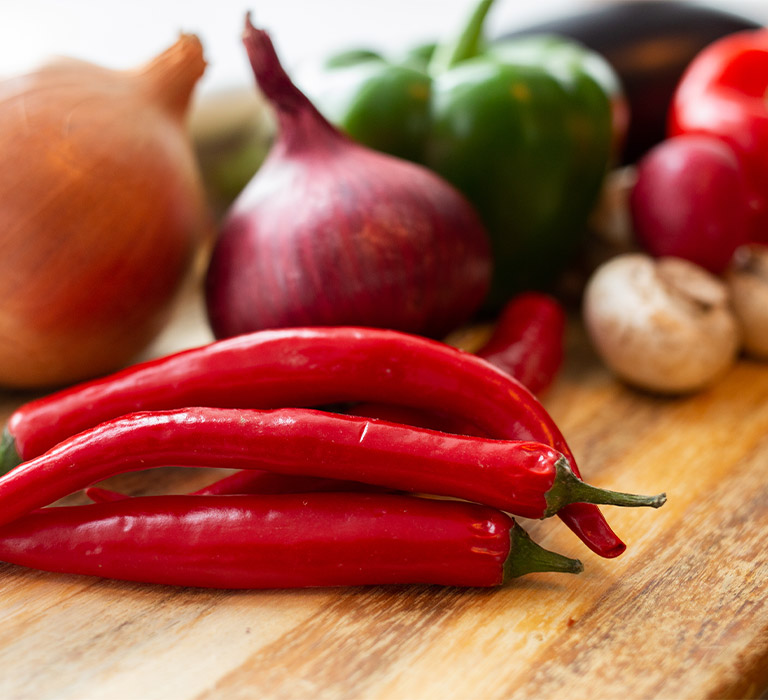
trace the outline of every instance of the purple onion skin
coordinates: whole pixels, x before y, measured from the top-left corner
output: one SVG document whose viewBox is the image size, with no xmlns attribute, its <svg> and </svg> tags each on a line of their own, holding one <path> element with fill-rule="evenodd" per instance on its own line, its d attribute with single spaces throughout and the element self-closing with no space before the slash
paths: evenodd
<svg viewBox="0 0 768 700">
<path fill-rule="evenodd" d="M 329 124 L 284 74 L 267 33 L 254 28 L 247 19 L 244 40 L 260 89 L 276 108 L 279 133 L 267 159 L 225 217 L 206 278 L 207 315 L 217 338 L 275 327 L 349 325 L 381 327 L 439 337 L 467 321 L 486 298 L 492 270 L 488 236 L 475 210 L 457 190 L 426 168 L 357 145 Z"/>
</svg>

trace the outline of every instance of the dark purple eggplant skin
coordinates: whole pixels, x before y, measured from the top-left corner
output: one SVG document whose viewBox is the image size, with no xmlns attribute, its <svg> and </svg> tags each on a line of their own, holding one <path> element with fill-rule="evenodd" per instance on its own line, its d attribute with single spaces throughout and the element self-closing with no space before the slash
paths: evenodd
<svg viewBox="0 0 768 700">
<path fill-rule="evenodd" d="M 653 146 L 665 138 L 668 108 L 677 85 L 686 67 L 703 48 L 721 37 L 743 30 L 754 29 L 763 25 L 754 19 L 700 4 L 667 0 L 631 0 L 624 2 L 618 0 L 544 22 L 500 32 L 492 41 L 533 34 L 555 34 L 572 39 L 600 54 L 613 66 L 623 86 L 630 112 L 630 121 L 622 156 L 622 163 L 634 163 Z"/>
</svg>

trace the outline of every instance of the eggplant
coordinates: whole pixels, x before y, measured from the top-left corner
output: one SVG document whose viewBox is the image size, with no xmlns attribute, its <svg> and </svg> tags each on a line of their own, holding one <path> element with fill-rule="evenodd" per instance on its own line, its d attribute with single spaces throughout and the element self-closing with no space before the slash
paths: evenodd
<svg viewBox="0 0 768 700">
<path fill-rule="evenodd" d="M 623 164 L 634 163 L 650 148 L 665 138 L 668 107 L 677 85 L 686 67 L 705 46 L 728 34 L 764 26 L 758 20 L 695 3 L 668 0 L 630 0 L 588 9 L 551 20 L 503 32 L 493 40 L 502 40 L 529 34 L 555 34 L 575 40 L 600 54 L 613 66 L 623 85 L 630 113 L 630 121 L 622 156 Z"/>
</svg>

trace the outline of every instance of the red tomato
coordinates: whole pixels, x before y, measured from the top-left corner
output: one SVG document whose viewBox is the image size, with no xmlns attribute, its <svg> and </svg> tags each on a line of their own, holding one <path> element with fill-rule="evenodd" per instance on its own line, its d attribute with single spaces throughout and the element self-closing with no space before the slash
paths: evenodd
<svg viewBox="0 0 768 700">
<path fill-rule="evenodd" d="M 756 211 L 751 238 L 754 242 L 768 243 L 768 102 L 765 95 L 768 90 L 768 27 L 759 30 L 739 32 L 713 42 L 696 56 L 682 77 L 672 101 L 669 118 L 669 135 L 674 136 L 685 134 L 704 134 L 718 137 L 730 145 L 739 157 L 752 190 L 753 206 Z"/>
</svg>

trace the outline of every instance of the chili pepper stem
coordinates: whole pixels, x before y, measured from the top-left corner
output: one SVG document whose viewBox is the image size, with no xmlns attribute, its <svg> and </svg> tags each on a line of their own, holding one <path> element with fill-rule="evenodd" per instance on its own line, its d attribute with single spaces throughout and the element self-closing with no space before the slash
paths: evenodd
<svg viewBox="0 0 768 700">
<path fill-rule="evenodd" d="M 543 516 L 544 518 L 552 516 L 565 506 L 572 503 L 584 503 L 630 507 L 645 507 L 660 508 L 666 501 L 666 494 L 662 493 L 654 496 L 648 496 L 607 490 L 586 483 L 577 477 L 570 468 L 567 461 L 563 458 L 557 462 L 555 478 L 552 486 L 545 496 L 547 508 Z"/>
<path fill-rule="evenodd" d="M 529 573 L 540 572 L 556 572 L 577 574 L 583 572 L 583 566 L 580 560 L 570 558 L 555 552 L 546 549 L 534 542 L 523 528 L 515 522 L 510 531 L 510 552 L 504 564 L 503 571 L 503 582 Z"/>
</svg>

